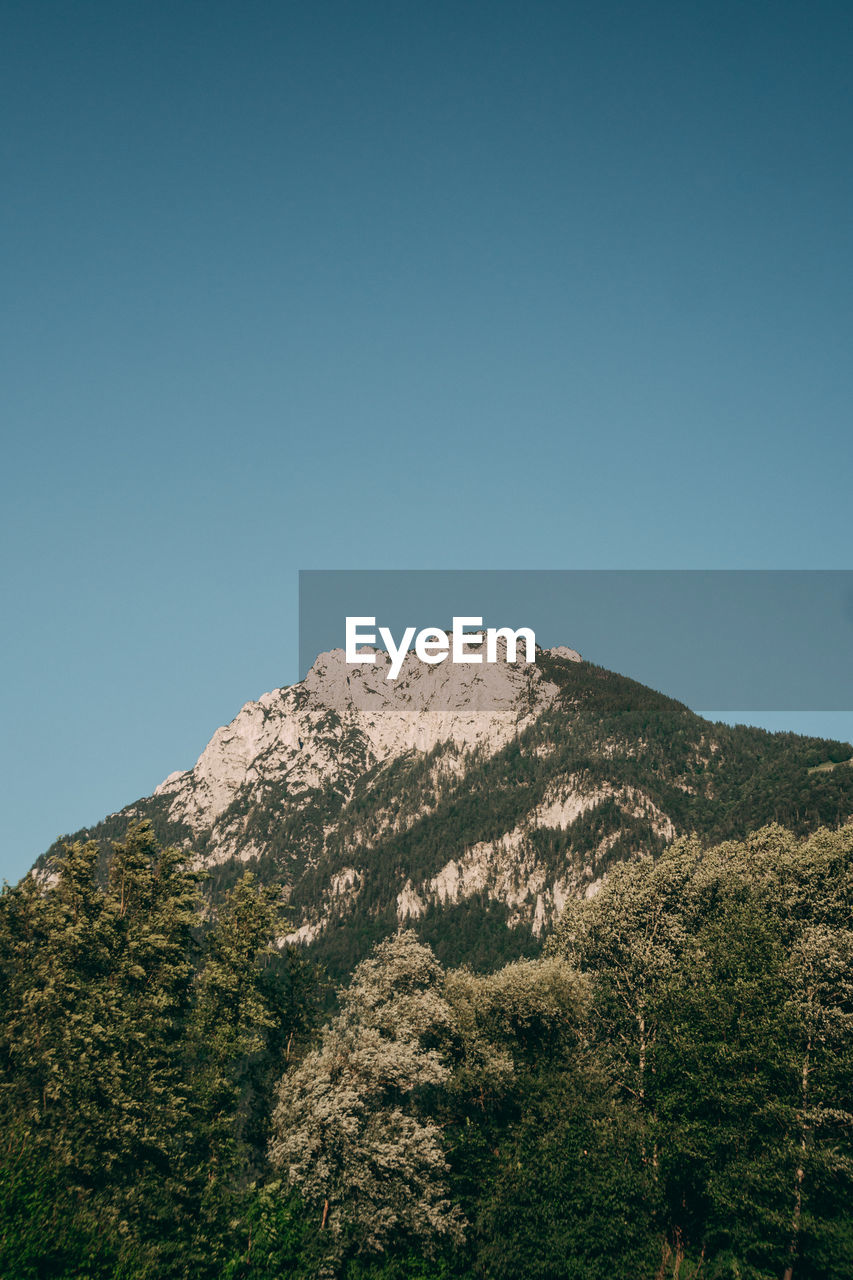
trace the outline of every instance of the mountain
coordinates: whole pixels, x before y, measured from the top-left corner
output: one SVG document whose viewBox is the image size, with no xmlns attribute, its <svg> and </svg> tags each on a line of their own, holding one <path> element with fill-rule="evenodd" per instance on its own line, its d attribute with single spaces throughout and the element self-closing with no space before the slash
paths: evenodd
<svg viewBox="0 0 853 1280">
<path fill-rule="evenodd" d="M 656 855 L 678 835 L 694 831 L 710 842 L 736 837 L 774 820 L 799 832 L 846 821 L 853 813 L 853 749 L 847 744 L 706 721 L 678 702 L 559 648 L 538 651 L 536 664 L 424 665 L 410 654 L 397 681 L 387 680 L 388 655 L 375 650 L 375 665 L 347 666 L 342 649 L 320 655 L 303 682 L 263 695 L 216 732 L 192 770 L 170 774 L 154 792 L 83 833 L 107 849 L 132 820 L 149 819 L 161 841 L 184 846 L 210 872 L 209 889 L 213 902 L 249 867 L 266 883 L 280 884 L 292 913 L 290 940 L 310 945 L 335 976 L 347 972 L 375 940 L 407 921 L 447 963 L 484 967 L 537 950 L 543 934 L 571 895 L 594 895 L 611 865 L 643 851 Z M 44 873 L 60 841 L 39 861 Z"/>
</svg>

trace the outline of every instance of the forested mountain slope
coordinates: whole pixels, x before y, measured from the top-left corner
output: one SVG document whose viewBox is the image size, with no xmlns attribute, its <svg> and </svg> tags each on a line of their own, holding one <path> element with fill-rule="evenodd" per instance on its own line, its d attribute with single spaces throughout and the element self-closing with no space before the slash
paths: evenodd
<svg viewBox="0 0 853 1280">
<path fill-rule="evenodd" d="M 844 822 L 853 812 L 853 772 L 850 745 L 705 721 L 677 701 L 579 658 L 571 649 L 539 651 L 535 666 L 498 663 L 491 667 L 425 666 L 409 658 L 399 682 L 386 681 L 382 653 L 374 667 L 347 668 L 341 651 L 320 655 L 305 681 L 246 705 L 232 724 L 218 731 L 192 771 L 170 775 L 157 791 L 77 836 L 91 836 L 106 851 L 134 819 L 149 818 L 159 839 L 192 851 L 209 874 L 209 893 L 218 901 L 248 865 L 266 885 L 280 885 L 290 908 L 291 938 L 310 945 L 336 976 L 349 971 L 373 943 L 405 922 L 434 947 L 442 963 L 485 966 L 537 951 L 548 927 L 569 900 L 595 895 L 608 868 L 641 850 L 658 854 L 678 835 L 696 833 L 706 842 L 736 838 L 773 820 L 799 833 Z"/>
</svg>

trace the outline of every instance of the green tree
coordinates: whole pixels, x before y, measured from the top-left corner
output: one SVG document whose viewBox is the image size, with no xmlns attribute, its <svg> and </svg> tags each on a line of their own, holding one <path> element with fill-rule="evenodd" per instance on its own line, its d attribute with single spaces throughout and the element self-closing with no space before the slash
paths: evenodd
<svg viewBox="0 0 853 1280">
<path fill-rule="evenodd" d="M 309 1013 L 301 960 L 290 952 L 282 955 L 275 941 L 282 931 L 279 890 L 262 888 L 251 873 L 245 873 L 226 897 L 207 936 L 194 987 L 186 1050 L 191 1079 L 194 1114 L 192 1137 L 195 1163 L 206 1175 L 200 1216 L 206 1225 L 199 1233 L 207 1267 L 222 1266 L 238 1245 L 242 1231 L 224 1231 L 221 1224 L 238 1222 L 251 1179 L 263 1175 L 273 1087 L 282 1059 Z"/>
<path fill-rule="evenodd" d="M 644 1158 L 652 1171 L 674 1272 L 700 1262 L 708 1274 L 814 1279 L 853 1271 L 853 1249 L 844 1200 L 853 1190 L 851 1136 L 853 1073 L 853 939 L 851 935 L 853 827 L 821 832 L 803 841 L 774 825 L 740 841 L 702 850 L 696 842 L 678 842 L 653 865 L 642 858 L 610 875 L 596 898 L 571 906 L 552 945 L 588 973 L 592 985 L 591 1028 L 609 1079 L 640 1114 Z"/>
<path fill-rule="evenodd" d="M 430 950 L 407 930 L 382 943 L 356 969 L 350 986 L 341 993 L 341 1012 L 323 1030 L 319 1047 L 308 1053 L 296 1069 L 284 1074 L 279 1089 L 270 1150 L 271 1162 L 300 1193 L 316 1225 L 317 1243 L 329 1274 L 336 1273 L 346 1255 L 382 1253 L 393 1240 L 409 1238 L 430 1252 L 439 1240 L 462 1241 L 463 1219 L 447 1193 L 447 1165 L 441 1133 L 435 1121 L 424 1115 L 418 1101 L 428 1089 L 444 1085 L 450 1072 L 440 1048 L 451 1026 L 451 1011 L 441 992 L 442 972 Z"/>
<path fill-rule="evenodd" d="M 636 1116 L 620 1103 L 588 1042 L 591 983 L 560 955 L 513 963 L 491 975 L 475 975 L 463 970 L 447 975 L 447 992 L 455 1017 L 457 1056 L 446 1104 L 452 1117 L 454 1188 L 473 1224 L 471 1248 L 474 1273 L 504 1280 L 521 1275 L 542 1280 L 603 1280 L 617 1274 L 640 1274 L 659 1248 L 648 1206 L 648 1179 L 640 1158 Z"/>
<path fill-rule="evenodd" d="M 26 1236 L 43 1186 L 77 1225 L 71 1233 L 80 1248 L 97 1224 L 99 1250 L 116 1245 L 116 1276 L 217 1276 L 239 1240 L 242 1198 L 250 1179 L 262 1168 L 274 1060 L 278 1065 L 287 1039 L 298 1028 L 303 1009 L 288 957 L 272 947 L 279 925 L 274 901 L 247 877 L 238 883 L 212 926 L 205 927 L 198 894 L 198 879 L 184 851 L 158 848 L 149 826 L 141 824 L 114 846 L 102 887 L 99 881 L 99 853 L 94 844 L 69 846 L 46 879 L 27 878 L 0 898 L 0 1116 L 8 1141 L 0 1181 L 5 1190 L 5 1248 L 14 1250 Z M 21 1179 L 24 1160 L 38 1173 L 30 1205 Z M 0 1275 L 16 1270 L 0 1250 Z M 46 1235 L 40 1244 L 46 1259 L 53 1246 Z"/>
</svg>

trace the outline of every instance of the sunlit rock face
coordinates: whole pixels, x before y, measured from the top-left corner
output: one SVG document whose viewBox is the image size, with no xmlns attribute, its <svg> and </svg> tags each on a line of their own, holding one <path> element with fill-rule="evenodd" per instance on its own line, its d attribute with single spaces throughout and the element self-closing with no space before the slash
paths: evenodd
<svg viewBox="0 0 853 1280">
<path fill-rule="evenodd" d="M 202 839 L 198 863 L 211 868 L 231 860 L 252 864 L 268 851 L 250 816 L 276 807 L 291 818 L 314 803 L 318 794 L 331 787 L 345 800 L 365 775 L 399 759 L 424 758 L 425 783 L 417 806 L 381 805 L 341 836 L 333 816 L 312 846 L 302 843 L 298 864 L 316 865 L 335 847 L 339 852 L 312 903 L 304 906 L 289 939 L 309 943 L 356 901 L 365 881 L 358 861 L 370 861 L 372 847 L 430 814 L 447 785 L 463 786 L 471 762 L 491 758 L 537 720 L 559 695 L 559 686 L 544 676 L 538 663 L 506 662 L 505 645 L 499 642 L 497 663 L 423 663 L 410 653 L 397 679 L 388 679 L 390 659 L 382 650 L 362 649 L 374 662 L 348 665 L 342 648 L 320 654 L 304 680 L 246 704 L 231 723 L 217 730 L 192 770 L 170 774 L 154 793 L 168 803 L 168 818 Z M 430 905 L 447 906 L 484 893 L 510 909 L 510 920 L 541 930 L 573 893 L 588 891 L 593 872 L 550 875 L 538 863 L 528 837 L 533 829 L 563 827 L 608 796 L 636 809 L 644 799 L 568 777 L 559 779 L 523 821 L 493 840 L 450 848 L 442 868 L 429 877 L 401 877 L 396 899 L 398 921 L 420 917 Z M 548 652 L 562 663 L 580 663 L 580 654 L 563 646 Z M 292 865 L 286 878 L 292 883 L 299 878 L 300 866 Z"/>
<path fill-rule="evenodd" d="M 342 648 L 321 654 L 301 683 L 274 691 L 246 704 L 230 724 L 217 730 L 192 770 L 170 774 L 154 793 L 170 797 L 169 817 L 197 831 L 214 827 L 241 792 L 262 800 L 265 784 L 285 784 L 295 803 L 303 793 L 409 752 L 429 753 L 437 744 L 449 741 L 462 750 L 497 751 L 554 700 L 558 688 L 541 677 L 537 664 L 499 662 L 486 665 L 444 663 L 430 667 L 409 654 L 397 680 L 388 680 L 389 655 L 373 649 L 374 665 L 347 665 Z M 239 854 L 237 832 L 223 831 L 213 840 L 207 856 L 217 860 Z"/>
</svg>

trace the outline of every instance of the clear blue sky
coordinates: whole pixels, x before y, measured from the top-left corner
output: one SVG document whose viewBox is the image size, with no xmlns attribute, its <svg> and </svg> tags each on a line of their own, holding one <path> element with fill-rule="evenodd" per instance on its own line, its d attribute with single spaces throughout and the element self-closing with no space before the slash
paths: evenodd
<svg viewBox="0 0 853 1280">
<path fill-rule="evenodd" d="M 3 809 L 0 873 L 14 879 L 52 839 L 148 793 L 170 770 L 191 765 L 209 738 L 246 700 L 297 677 L 296 576 L 299 567 L 850 567 L 853 256 L 853 5 L 842 3 L 538 3 L 260 3 L 10 0 L 0 14 L 2 335 Z"/>
</svg>

